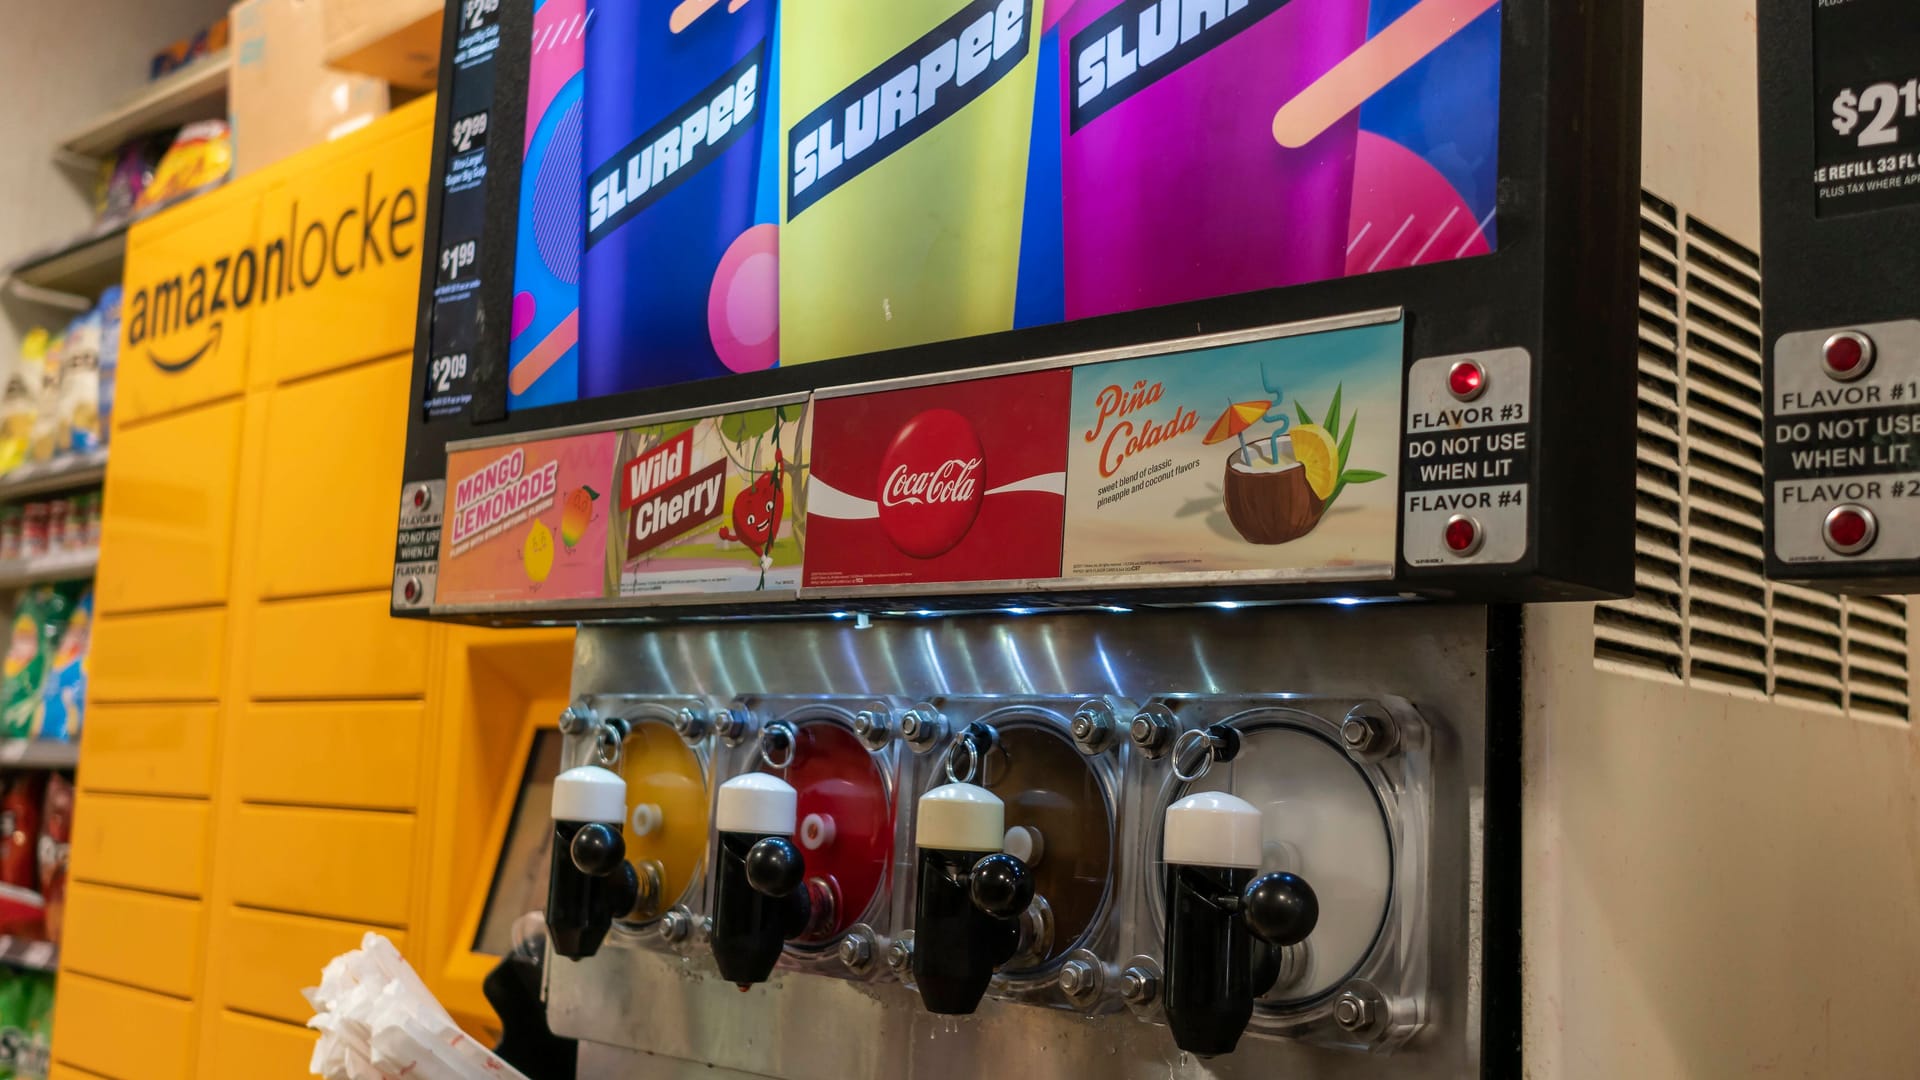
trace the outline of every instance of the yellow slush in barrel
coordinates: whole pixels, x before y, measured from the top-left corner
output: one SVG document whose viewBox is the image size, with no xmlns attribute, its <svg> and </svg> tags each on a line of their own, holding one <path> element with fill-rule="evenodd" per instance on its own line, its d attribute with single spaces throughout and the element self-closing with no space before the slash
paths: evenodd
<svg viewBox="0 0 1920 1080">
<path fill-rule="evenodd" d="M 637 867 L 650 860 L 659 863 L 662 881 L 659 902 L 652 911 L 640 911 L 639 917 L 657 917 L 681 898 L 699 868 L 707 845 L 709 795 L 699 759 L 672 729 L 660 723 L 636 723 L 622 750 L 619 771 L 626 782 L 629 813 L 623 830 L 629 858 Z"/>
<path fill-rule="evenodd" d="M 780 242 L 781 361 L 793 364 L 1005 330 L 1012 327 L 1042 0 L 812 0 L 784 6 L 780 34 L 783 220 Z"/>
</svg>

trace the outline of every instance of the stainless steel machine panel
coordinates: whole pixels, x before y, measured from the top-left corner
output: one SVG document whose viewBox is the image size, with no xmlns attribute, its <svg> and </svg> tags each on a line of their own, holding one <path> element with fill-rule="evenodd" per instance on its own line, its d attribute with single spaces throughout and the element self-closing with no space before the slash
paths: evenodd
<svg viewBox="0 0 1920 1080">
<path fill-rule="evenodd" d="M 724 1075 L 724 1070 L 799 1080 L 872 1076 L 973 1077 L 993 1069 L 1016 1069 L 1035 1080 L 1185 1075 L 1323 1077 L 1461 1077 L 1481 1075 L 1481 980 L 1489 619 L 1485 607 L 1352 606 L 1102 612 L 771 623 L 710 622 L 661 627 L 590 627 L 581 629 L 573 679 L 574 695 L 838 695 L 924 702 L 975 695 L 1037 697 L 1100 694 L 1140 704 L 1174 695 L 1304 695 L 1351 700 L 1391 698 L 1412 704 L 1424 725 L 1423 763 L 1432 773 L 1422 954 L 1425 976 L 1418 1030 L 1390 1053 L 1317 1045 L 1274 1036 L 1258 1017 L 1232 1054 L 1201 1061 L 1178 1052 L 1166 1027 L 1127 1009 L 1096 1010 L 1096 1016 L 1021 1000 L 999 980 L 975 1015 L 951 1019 L 926 1012 L 916 992 L 893 978 L 865 981 L 829 978 L 783 965 L 767 983 L 743 991 L 718 977 L 705 950 L 662 951 L 642 926 L 617 924 L 598 954 L 582 962 L 553 957 L 548 974 L 549 1015 L 554 1031 L 583 1040 L 581 1075 Z M 584 734 L 569 742 L 568 764 L 586 762 L 594 749 Z M 1122 842 L 1119 858 L 1139 857 Z"/>
</svg>

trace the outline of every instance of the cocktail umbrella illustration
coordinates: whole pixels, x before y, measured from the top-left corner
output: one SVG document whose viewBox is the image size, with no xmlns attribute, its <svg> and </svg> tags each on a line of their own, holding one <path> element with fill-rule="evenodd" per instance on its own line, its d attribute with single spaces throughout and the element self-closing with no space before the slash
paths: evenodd
<svg viewBox="0 0 1920 1080">
<path fill-rule="evenodd" d="M 1251 466 L 1244 432 L 1252 425 L 1262 421 L 1273 402 L 1268 400 L 1231 404 L 1210 429 L 1203 441 L 1203 445 L 1213 445 L 1223 442 L 1230 437 L 1238 438 L 1242 464 Z"/>
</svg>

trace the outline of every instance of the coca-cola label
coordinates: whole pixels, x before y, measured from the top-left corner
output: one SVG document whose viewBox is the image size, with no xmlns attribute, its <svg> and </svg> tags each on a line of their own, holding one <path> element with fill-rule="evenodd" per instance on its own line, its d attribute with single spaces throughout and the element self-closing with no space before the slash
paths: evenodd
<svg viewBox="0 0 1920 1080">
<path fill-rule="evenodd" d="M 979 438 L 966 418 L 946 408 L 922 412 L 902 426 L 881 460 L 879 522 L 898 550 L 915 558 L 931 558 L 948 552 L 965 536 L 979 514 L 982 493 L 978 481 L 984 457 Z"/>
<path fill-rule="evenodd" d="M 1044 580 L 1059 575 L 1071 373 L 1051 371 L 818 401 L 813 443 L 813 476 L 808 493 L 806 586 L 824 588 L 927 582 Z"/>
</svg>

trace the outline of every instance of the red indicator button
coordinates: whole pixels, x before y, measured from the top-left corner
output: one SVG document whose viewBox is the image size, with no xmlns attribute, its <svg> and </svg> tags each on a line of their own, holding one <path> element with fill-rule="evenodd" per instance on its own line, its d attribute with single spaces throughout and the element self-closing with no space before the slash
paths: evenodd
<svg viewBox="0 0 1920 1080">
<path fill-rule="evenodd" d="M 1823 366 L 1828 376 L 1841 381 L 1851 381 L 1862 377 L 1871 369 L 1875 356 L 1875 347 L 1872 339 L 1856 331 L 1843 331 L 1828 338 L 1823 347 Z"/>
<path fill-rule="evenodd" d="M 403 590 L 404 598 L 407 603 L 418 603 L 421 598 L 422 588 L 419 578 L 410 578 L 405 581 Z"/>
<path fill-rule="evenodd" d="M 1857 555 L 1869 549 L 1877 538 L 1877 518 L 1868 508 L 1855 504 L 1843 504 L 1830 510 L 1823 521 L 1823 538 L 1827 546 L 1837 554 L 1845 556 Z"/>
<path fill-rule="evenodd" d="M 1485 371 L 1478 363 L 1471 361 L 1459 361 L 1451 367 L 1448 377 L 1448 388 L 1453 397 L 1463 402 L 1475 400 L 1483 394 L 1486 388 L 1487 379 Z"/>
<path fill-rule="evenodd" d="M 1475 519 L 1464 515 L 1457 515 L 1449 519 L 1443 531 L 1443 542 L 1454 555 L 1465 558 L 1479 552 L 1484 539 L 1481 527 Z"/>
</svg>

